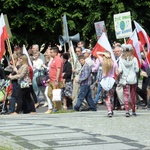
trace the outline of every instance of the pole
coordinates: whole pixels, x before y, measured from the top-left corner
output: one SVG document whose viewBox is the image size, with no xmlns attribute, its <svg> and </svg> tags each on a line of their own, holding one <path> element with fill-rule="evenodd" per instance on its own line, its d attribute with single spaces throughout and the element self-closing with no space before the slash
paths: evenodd
<svg viewBox="0 0 150 150">
<path fill-rule="evenodd" d="M 124 37 L 124 44 L 126 44 L 126 39 Z"/>
<path fill-rule="evenodd" d="M 66 43 L 64 43 L 64 50 L 66 54 Z"/>
<path fill-rule="evenodd" d="M 70 40 L 69 42 L 70 52 L 73 59 L 73 65 L 74 65 L 77 59 L 76 56 L 73 45 L 72 41 Z"/>
<path fill-rule="evenodd" d="M 6 39 L 6 43 L 8 48 L 8 51 L 12 59 L 13 65 L 14 66 L 15 66 L 14 57 L 13 59 L 12 51 L 9 39 L 10 38 Z"/>
</svg>

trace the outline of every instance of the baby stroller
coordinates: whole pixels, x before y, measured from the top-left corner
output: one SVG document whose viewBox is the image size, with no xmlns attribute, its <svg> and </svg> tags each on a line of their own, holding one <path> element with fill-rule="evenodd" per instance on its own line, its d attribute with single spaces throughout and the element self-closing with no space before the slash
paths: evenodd
<svg viewBox="0 0 150 150">
<path fill-rule="evenodd" d="M 9 100 L 11 96 L 12 86 L 12 84 L 10 84 L 10 80 L 6 80 L 6 82 L 3 78 L 1 81 L 0 79 L 0 114 L 5 114 L 7 111 L 7 105 Z"/>
</svg>

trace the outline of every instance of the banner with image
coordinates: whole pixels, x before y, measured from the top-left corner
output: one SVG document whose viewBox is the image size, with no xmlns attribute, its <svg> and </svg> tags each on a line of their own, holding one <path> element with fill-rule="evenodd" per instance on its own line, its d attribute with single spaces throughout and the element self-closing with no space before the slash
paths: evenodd
<svg viewBox="0 0 150 150">
<path fill-rule="evenodd" d="M 100 22 L 95 22 L 94 24 L 96 32 L 97 38 L 98 40 L 100 38 L 103 32 L 105 32 L 106 36 L 107 35 L 106 31 L 105 22 L 103 21 L 98 21 Z"/>
<path fill-rule="evenodd" d="M 131 16 L 130 12 L 124 12 L 126 13 L 115 14 L 114 17 L 114 23 L 116 38 L 119 39 L 127 37 L 131 37 L 130 36 L 132 33 L 131 17 Z"/>
</svg>

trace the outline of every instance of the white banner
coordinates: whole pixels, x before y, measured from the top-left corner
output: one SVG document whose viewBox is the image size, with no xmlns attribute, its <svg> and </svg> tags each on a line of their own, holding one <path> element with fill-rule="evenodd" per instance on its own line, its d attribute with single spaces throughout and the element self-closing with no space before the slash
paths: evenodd
<svg viewBox="0 0 150 150">
<path fill-rule="evenodd" d="M 124 12 L 126 13 L 115 14 L 114 17 L 114 23 L 116 38 L 119 39 L 121 38 L 130 37 L 130 36 L 132 33 L 131 17 L 131 16 L 130 12 Z"/>
<path fill-rule="evenodd" d="M 101 22 L 95 22 L 94 24 L 96 32 L 97 38 L 98 40 L 100 38 L 103 32 L 105 32 L 105 33 L 107 36 L 106 29 L 104 21 L 99 21 Z"/>
</svg>

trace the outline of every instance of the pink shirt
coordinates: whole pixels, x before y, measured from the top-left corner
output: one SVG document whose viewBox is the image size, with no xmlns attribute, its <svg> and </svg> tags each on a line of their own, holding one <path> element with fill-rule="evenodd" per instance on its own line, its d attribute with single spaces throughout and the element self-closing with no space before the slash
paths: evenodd
<svg viewBox="0 0 150 150">
<path fill-rule="evenodd" d="M 118 69 L 118 64 L 115 62 L 114 62 L 112 70 L 110 71 L 108 75 L 109 77 L 113 77 L 114 79 L 115 75 L 115 71 L 117 67 Z"/>
<path fill-rule="evenodd" d="M 49 74 L 50 81 L 53 81 L 51 82 L 56 81 L 57 68 L 60 68 L 60 75 L 58 80 L 59 82 L 63 80 L 62 75 L 63 67 L 63 63 L 62 59 L 58 56 L 56 56 L 52 61 L 50 65 L 50 69 Z"/>
<path fill-rule="evenodd" d="M 115 71 L 117 67 L 118 69 L 118 64 L 114 61 L 113 60 L 114 64 L 113 62 L 113 67 L 108 74 L 108 77 L 112 77 L 115 78 L 116 76 Z M 102 59 L 99 59 L 101 63 L 102 63 Z M 104 77 L 103 75 L 102 77 Z"/>
</svg>

